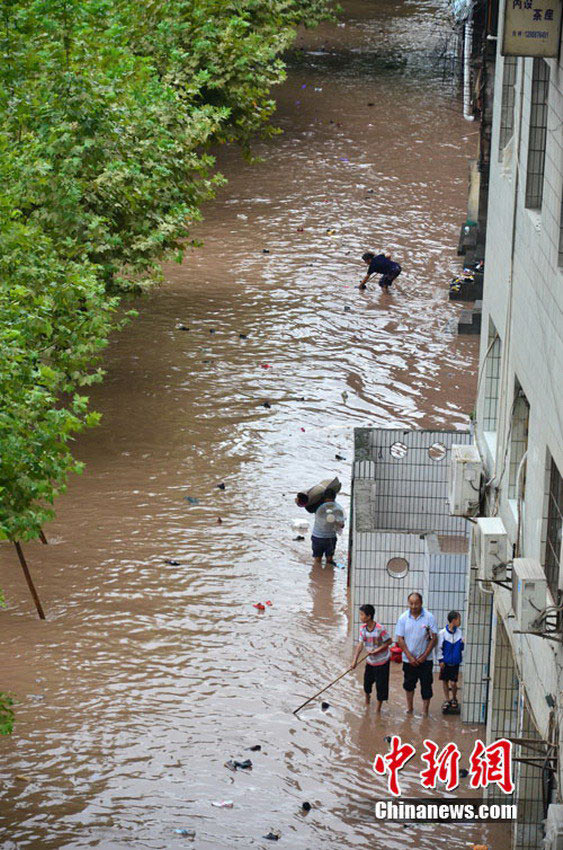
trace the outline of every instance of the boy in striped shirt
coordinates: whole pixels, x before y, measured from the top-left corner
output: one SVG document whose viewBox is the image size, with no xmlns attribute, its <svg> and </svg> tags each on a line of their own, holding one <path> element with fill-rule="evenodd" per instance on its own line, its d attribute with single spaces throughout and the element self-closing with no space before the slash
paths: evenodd
<svg viewBox="0 0 563 850">
<path fill-rule="evenodd" d="M 375 609 L 371 604 L 360 605 L 360 640 L 356 648 L 352 668 L 355 668 L 362 650 L 369 652 L 366 662 L 364 677 L 364 687 L 366 706 L 370 704 L 372 688 L 375 682 L 377 699 L 377 714 L 381 712 L 383 702 L 388 700 L 389 684 L 390 654 L 389 647 L 393 641 L 385 628 L 374 621 Z"/>
</svg>

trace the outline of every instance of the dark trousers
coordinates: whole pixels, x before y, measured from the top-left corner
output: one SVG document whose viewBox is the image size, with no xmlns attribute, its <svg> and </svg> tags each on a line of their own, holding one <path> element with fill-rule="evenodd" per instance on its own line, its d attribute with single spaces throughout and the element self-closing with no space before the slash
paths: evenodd
<svg viewBox="0 0 563 850">
<path fill-rule="evenodd" d="M 390 660 L 385 663 L 380 665 L 371 665 L 366 663 L 364 677 L 364 690 L 367 695 L 371 694 L 373 685 L 375 682 L 376 688 L 377 701 L 384 701 L 388 700 L 389 690 L 389 682 Z"/>
<path fill-rule="evenodd" d="M 408 663 L 403 663 L 403 668 L 404 678 L 403 687 L 405 691 L 415 691 L 418 680 L 420 683 L 422 700 L 432 699 L 433 693 L 432 687 L 433 679 L 433 661 L 424 661 L 421 665 L 415 666 Z"/>
<path fill-rule="evenodd" d="M 402 270 L 402 267 L 397 263 L 393 263 L 393 268 L 381 277 L 379 284 L 381 286 L 390 286 L 396 277 L 398 277 Z"/>
</svg>

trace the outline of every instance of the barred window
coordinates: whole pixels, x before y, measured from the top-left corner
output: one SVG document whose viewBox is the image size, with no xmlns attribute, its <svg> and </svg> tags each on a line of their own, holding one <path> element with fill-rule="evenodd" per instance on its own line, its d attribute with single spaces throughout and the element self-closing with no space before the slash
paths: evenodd
<svg viewBox="0 0 563 850">
<path fill-rule="evenodd" d="M 530 405 L 525 395 L 517 380 L 516 382 L 515 391 L 515 397 L 512 412 L 509 470 L 509 483 L 508 494 L 510 499 L 518 499 L 525 494 L 525 471 L 522 471 L 518 482 L 518 471 L 522 460 L 528 448 L 528 429 Z"/>
<path fill-rule="evenodd" d="M 513 135 L 514 125 L 514 115 L 515 89 L 517 70 L 517 58 L 508 56 L 504 58 L 502 89 L 501 114 L 500 119 L 499 154 L 499 160 L 502 160 L 504 149 L 510 141 Z"/>
<path fill-rule="evenodd" d="M 563 480 L 552 458 L 548 488 L 547 511 L 547 521 L 545 551 L 545 562 L 544 566 L 548 585 L 555 600 L 558 600 L 559 575 L 562 547 L 563 511 Z"/>
<path fill-rule="evenodd" d="M 527 169 L 526 198 L 525 204 L 527 208 L 537 209 L 541 208 L 543 195 L 543 185 L 546 147 L 549 78 L 550 74 L 549 67 L 544 59 L 534 58 L 533 63 L 531 102 Z"/>
<path fill-rule="evenodd" d="M 489 326 L 488 349 L 488 355 L 482 367 L 485 371 L 483 423 L 483 430 L 488 431 L 497 431 L 497 423 L 499 388 L 501 353 L 501 341 L 491 320 Z"/>
</svg>

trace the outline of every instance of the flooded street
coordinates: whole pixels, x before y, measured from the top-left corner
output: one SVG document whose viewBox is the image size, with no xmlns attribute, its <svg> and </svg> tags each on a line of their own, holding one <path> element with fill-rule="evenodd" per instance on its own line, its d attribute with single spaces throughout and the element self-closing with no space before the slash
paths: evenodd
<svg viewBox="0 0 563 850">
<path fill-rule="evenodd" d="M 441 715 L 437 676 L 430 720 L 404 717 L 400 667 L 394 668 L 390 704 L 380 719 L 365 712 L 359 670 L 328 693 L 331 709 L 323 714 L 318 701 L 296 718 L 291 711 L 349 665 L 352 653 L 345 569 L 311 571 L 310 542 L 295 541 L 290 521 L 302 517 L 293 502 L 295 491 L 338 473 L 347 507 L 354 426 L 467 428 L 475 387 L 477 338 L 457 338 L 445 329 L 460 309 L 447 301 L 448 280 L 460 265 L 455 253 L 460 224 L 465 218 L 468 158 L 474 154 L 476 127 L 463 120 L 456 87 L 445 75 L 437 54 L 449 30 L 432 2 L 346 1 L 341 22 L 300 35 L 290 56 L 287 82 L 277 91 L 279 136 L 255 147 L 263 161 L 250 165 L 235 150 L 219 151 L 219 166 L 229 180 L 192 234 L 205 244 L 165 270 L 167 284 L 136 303 L 141 315 L 113 340 L 105 359 L 107 378 L 91 395 L 103 425 L 79 439 L 76 452 L 87 468 L 57 504 L 57 520 L 45 530 L 51 545 L 28 544 L 25 549 L 48 619 L 38 622 L 13 549 L 0 546 L 0 580 L 8 605 L 0 615 L 3 686 L 19 698 L 14 735 L 0 741 L 0 847 L 5 848 L 166 848 L 187 845 L 210 850 L 272 846 L 262 835 L 281 829 L 280 849 L 463 848 L 471 841 L 505 849 L 510 831 L 505 827 L 373 825 L 372 798 L 385 796 L 385 782 L 370 769 L 375 754 L 388 749 L 383 737 L 394 732 L 409 740 L 457 741 L 466 759 L 479 729 Z M 375 283 L 361 294 L 356 287 L 366 271 L 360 255 L 368 249 L 389 249 L 404 268 L 395 291 L 383 294 Z M 402 772 L 403 793 L 419 794 L 417 759 Z M 255 767 L 250 774 L 228 772 L 225 760 L 251 757 Z M 197 830 L 194 844 L 174 832 L 182 828 Z M 346 535 L 336 551 L 339 564 L 346 564 Z M 233 809 L 212 808 L 211 804 L 232 799 Z M 299 811 L 305 799 L 314 807 L 307 816 Z M 272 601 L 262 614 L 252 605 Z"/>
</svg>

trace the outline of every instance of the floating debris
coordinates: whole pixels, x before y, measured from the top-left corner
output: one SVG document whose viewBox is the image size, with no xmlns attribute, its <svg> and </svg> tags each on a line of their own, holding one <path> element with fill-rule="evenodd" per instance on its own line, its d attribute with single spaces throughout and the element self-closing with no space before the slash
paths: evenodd
<svg viewBox="0 0 563 850">
<path fill-rule="evenodd" d="M 261 751 L 262 748 L 260 744 L 256 744 L 247 748 L 248 751 L 256 752 Z"/>
<path fill-rule="evenodd" d="M 181 565 L 181 562 L 178 561 L 173 559 L 165 559 L 164 563 L 171 566 L 177 566 Z"/>
<path fill-rule="evenodd" d="M 226 488 L 226 485 L 223 483 L 218 483 L 220 484 L 216 485 L 217 489 L 223 490 L 223 492 Z"/>
<path fill-rule="evenodd" d="M 182 323 L 177 323 L 175 327 L 178 330 L 185 331 L 189 331 L 190 329 Z"/>
<path fill-rule="evenodd" d="M 186 501 L 190 504 L 194 505 L 198 505 L 200 503 L 200 499 L 195 497 L 189 496 L 185 496 L 184 499 Z"/>
<path fill-rule="evenodd" d="M 306 812 L 309 812 L 312 808 L 311 804 L 309 802 L 305 801 L 302 805 L 302 810 Z"/>
<path fill-rule="evenodd" d="M 258 610 L 263 611 L 265 610 L 265 606 L 263 603 L 259 602 L 257 603 L 253 603 L 253 607 L 254 607 Z"/>
<path fill-rule="evenodd" d="M 241 339 L 245 339 L 247 338 L 247 334 L 239 333 L 239 338 Z"/>
<path fill-rule="evenodd" d="M 191 829 L 181 828 L 174 830 L 176 834 L 186 837 L 195 838 L 196 834 L 195 830 Z"/>
<path fill-rule="evenodd" d="M 302 535 L 298 535 L 294 538 L 292 539 L 295 541 L 304 541 L 305 539 L 306 538 Z"/>
<path fill-rule="evenodd" d="M 335 459 L 342 461 L 345 461 L 346 459 L 347 458 L 343 456 L 337 453 L 336 455 L 335 453 Z"/>
<path fill-rule="evenodd" d="M 277 830 L 270 830 L 266 835 L 262 836 L 264 839 L 273 841 L 277 841 L 280 839 L 281 835 L 281 831 Z"/>
<path fill-rule="evenodd" d="M 212 801 L 211 804 L 213 807 L 222 808 L 233 808 L 234 804 L 234 801 L 230 800 L 224 800 L 222 801 Z"/>
<path fill-rule="evenodd" d="M 323 701 L 321 704 L 321 708 L 324 712 L 325 711 L 329 708 L 330 708 L 330 703 L 326 702 Z"/>
<path fill-rule="evenodd" d="M 262 253 L 267 254 L 271 253 L 270 252 L 270 250 L 266 248 L 264 248 L 263 250 L 262 248 Z"/>
<path fill-rule="evenodd" d="M 247 770 L 252 770 L 252 761 L 249 759 L 243 760 L 245 761 L 231 760 L 227 761 L 224 766 L 231 770 L 235 773 L 238 769 Z"/>
<path fill-rule="evenodd" d="M 264 407 L 268 409 L 272 408 L 271 407 L 271 404 L 267 401 L 266 400 L 263 404 Z"/>
</svg>

